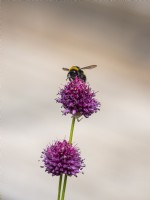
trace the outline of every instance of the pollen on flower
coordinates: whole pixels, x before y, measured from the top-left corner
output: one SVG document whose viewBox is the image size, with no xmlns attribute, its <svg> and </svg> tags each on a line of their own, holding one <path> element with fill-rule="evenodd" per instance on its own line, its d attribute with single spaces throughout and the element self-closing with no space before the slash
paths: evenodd
<svg viewBox="0 0 150 200">
<path fill-rule="evenodd" d="M 56 100 L 57 103 L 61 103 L 63 108 L 62 112 L 64 115 L 69 114 L 70 114 L 73 116 L 84 116 L 87 118 L 94 113 L 96 113 L 99 109 L 100 111 L 100 106 L 101 104 L 95 98 L 95 93 L 90 87 L 90 86 L 83 81 L 77 77 L 72 81 L 71 81 L 64 86 L 64 88 L 60 89 L 60 91 L 58 93 L 58 97 Z"/>
<path fill-rule="evenodd" d="M 40 166 L 43 168 L 44 167 L 46 172 L 49 173 L 50 173 L 54 176 L 58 176 L 62 174 L 65 174 L 69 176 L 75 175 L 76 177 L 79 172 L 82 172 L 83 167 L 85 167 L 84 161 L 81 157 L 80 154 L 79 149 L 71 144 L 65 140 L 62 141 L 57 141 L 53 144 L 49 146 L 45 149 L 43 151 L 41 157 L 44 164 L 44 166 Z"/>
</svg>

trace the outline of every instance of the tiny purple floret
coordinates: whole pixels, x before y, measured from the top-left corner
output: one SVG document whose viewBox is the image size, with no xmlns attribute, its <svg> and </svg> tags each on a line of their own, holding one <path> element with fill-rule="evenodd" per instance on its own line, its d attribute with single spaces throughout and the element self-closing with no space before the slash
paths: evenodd
<svg viewBox="0 0 150 200">
<path fill-rule="evenodd" d="M 85 168 L 84 160 L 81 158 L 79 150 L 76 146 L 74 146 L 65 140 L 61 141 L 57 141 L 53 144 L 49 146 L 45 149 L 43 151 L 41 157 L 44 164 L 44 166 L 40 166 L 43 168 L 44 167 L 46 172 L 49 173 L 50 173 L 54 176 L 58 176 L 64 174 L 68 175 L 69 176 L 73 176 L 71 175 L 77 176 L 77 175 L 80 171 L 81 173 L 84 166 Z"/>
<path fill-rule="evenodd" d="M 65 85 L 63 89 L 60 89 L 59 93 L 58 91 L 58 97 L 56 100 L 57 103 L 61 103 L 63 108 L 62 112 L 64 115 L 69 114 L 76 117 L 80 116 L 84 116 L 87 118 L 94 113 L 96 113 L 99 109 L 100 111 L 100 102 L 98 102 L 95 98 L 95 92 L 91 90 L 91 89 L 88 84 L 87 84 L 83 81 L 77 77 L 75 79 L 69 82 Z"/>
</svg>

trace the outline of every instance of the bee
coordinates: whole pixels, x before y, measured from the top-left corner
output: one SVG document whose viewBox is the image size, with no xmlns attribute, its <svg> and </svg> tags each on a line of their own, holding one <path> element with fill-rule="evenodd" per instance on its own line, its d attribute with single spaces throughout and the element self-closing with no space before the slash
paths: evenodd
<svg viewBox="0 0 150 200">
<path fill-rule="evenodd" d="M 81 68 L 77 66 L 73 66 L 68 69 L 69 68 L 61 68 L 65 71 L 68 71 L 67 78 L 68 79 L 70 80 L 68 81 L 74 80 L 76 76 L 80 79 L 84 81 L 85 83 L 86 81 L 86 75 L 85 75 L 83 70 L 81 69 L 92 69 L 98 66 L 96 65 L 92 65 L 88 66 Z"/>
</svg>

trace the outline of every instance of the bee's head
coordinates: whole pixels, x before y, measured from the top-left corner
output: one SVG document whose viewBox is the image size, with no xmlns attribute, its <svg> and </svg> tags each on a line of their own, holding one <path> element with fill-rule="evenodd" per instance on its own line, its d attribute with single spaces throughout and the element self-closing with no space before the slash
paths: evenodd
<svg viewBox="0 0 150 200">
<path fill-rule="evenodd" d="M 73 66 L 69 68 L 69 73 L 68 71 L 67 79 L 72 80 L 74 80 L 76 76 L 78 76 L 79 67 L 75 66 Z"/>
</svg>

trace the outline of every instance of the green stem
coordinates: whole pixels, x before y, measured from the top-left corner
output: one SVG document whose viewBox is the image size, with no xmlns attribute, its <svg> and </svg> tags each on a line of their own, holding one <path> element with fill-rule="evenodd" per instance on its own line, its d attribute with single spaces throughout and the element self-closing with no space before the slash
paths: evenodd
<svg viewBox="0 0 150 200">
<path fill-rule="evenodd" d="M 60 200 L 61 189 L 62 181 L 62 175 L 60 175 L 59 180 L 58 192 L 58 196 L 57 200 Z"/>
<path fill-rule="evenodd" d="M 70 130 L 69 143 L 72 144 L 73 134 L 75 122 L 75 117 L 73 117 L 72 120 L 71 129 Z M 65 196 L 66 187 L 67 181 L 67 175 L 65 175 L 64 180 L 62 192 L 62 195 L 61 200 L 64 200 Z"/>
<path fill-rule="evenodd" d="M 64 200 L 65 196 L 65 193 L 67 181 L 67 175 L 65 175 L 63 186 L 62 195 L 61 200 Z"/>
<path fill-rule="evenodd" d="M 75 122 L 75 117 L 73 117 L 71 127 L 70 134 L 69 141 L 70 145 L 72 142 L 73 134 Z"/>
</svg>

